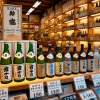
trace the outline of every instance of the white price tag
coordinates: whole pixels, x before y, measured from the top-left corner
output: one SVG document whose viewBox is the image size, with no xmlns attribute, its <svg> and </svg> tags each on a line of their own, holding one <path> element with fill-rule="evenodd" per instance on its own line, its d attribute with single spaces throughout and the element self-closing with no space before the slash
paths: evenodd
<svg viewBox="0 0 100 100">
<path fill-rule="evenodd" d="M 8 88 L 1 88 L 0 91 L 0 100 L 8 100 Z"/>
<path fill-rule="evenodd" d="M 100 74 L 95 74 L 91 75 L 94 86 L 95 87 L 100 86 Z"/>
<path fill-rule="evenodd" d="M 86 83 L 84 77 L 85 76 L 79 76 L 81 77 L 76 77 L 74 78 L 74 82 L 76 90 L 83 90 L 87 88 Z"/>
<path fill-rule="evenodd" d="M 61 83 L 60 80 L 55 80 L 57 81 L 53 81 L 47 82 L 48 91 L 48 95 L 51 95 L 58 94 L 62 93 Z"/>
<path fill-rule="evenodd" d="M 29 86 L 30 90 L 30 98 L 33 98 L 40 97 L 44 96 L 44 88 L 43 83 L 38 83 L 34 84 L 30 84 Z"/>
</svg>

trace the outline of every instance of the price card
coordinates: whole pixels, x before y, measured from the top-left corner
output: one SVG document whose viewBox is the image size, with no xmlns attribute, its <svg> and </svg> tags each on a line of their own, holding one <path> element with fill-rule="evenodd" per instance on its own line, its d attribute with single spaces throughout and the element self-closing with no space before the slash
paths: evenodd
<svg viewBox="0 0 100 100">
<path fill-rule="evenodd" d="M 95 74 L 91 75 L 94 86 L 95 87 L 100 86 L 100 74 Z"/>
<path fill-rule="evenodd" d="M 0 100 L 8 100 L 8 88 L 1 88 L 0 91 Z"/>
<path fill-rule="evenodd" d="M 74 82 L 76 90 L 83 90 L 87 88 L 86 83 L 84 77 L 85 76 L 79 76 L 81 77 L 76 77 L 74 78 Z"/>
<path fill-rule="evenodd" d="M 53 81 L 47 82 L 48 91 L 48 95 L 51 95 L 58 94 L 62 93 L 61 83 L 60 80 L 55 80 L 57 81 Z"/>
<path fill-rule="evenodd" d="M 39 83 L 35 84 L 31 84 L 29 85 L 30 91 L 30 98 L 35 98 L 39 97 L 44 96 L 44 88 L 43 83 Z"/>
</svg>

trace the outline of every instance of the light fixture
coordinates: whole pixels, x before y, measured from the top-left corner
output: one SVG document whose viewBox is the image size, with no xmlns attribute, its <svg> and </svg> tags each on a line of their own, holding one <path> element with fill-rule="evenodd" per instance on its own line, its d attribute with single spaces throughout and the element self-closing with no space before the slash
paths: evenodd
<svg viewBox="0 0 100 100">
<path fill-rule="evenodd" d="M 41 1 L 36 1 L 34 5 L 33 6 L 34 8 L 38 7 L 41 3 Z"/>
<path fill-rule="evenodd" d="M 34 9 L 35 8 L 30 8 L 28 12 L 31 13 Z"/>
</svg>

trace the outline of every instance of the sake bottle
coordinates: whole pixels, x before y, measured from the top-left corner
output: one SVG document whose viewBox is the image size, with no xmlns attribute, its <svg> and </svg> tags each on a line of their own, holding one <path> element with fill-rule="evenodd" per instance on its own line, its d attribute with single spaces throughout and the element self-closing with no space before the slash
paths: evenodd
<svg viewBox="0 0 100 100">
<path fill-rule="evenodd" d="M 66 51 L 64 55 L 64 74 L 66 75 L 70 75 L 72 72 L 72 66 L 71 55 L 69 51 L 69 46 L 70 45 L 66 44 Z"/>
<path fill-rule="evenodd" d="M 33 50 L 33 46 L 32 42 L 29 42 L 29 48 L 28 52 L 26 56 L 26 79 L 30 81 L 37 79 L 36 78 L 36 58 Z"/>
<path fill-rule="evenodd" d="M 48 45 L 48 53 L 46 57 L 46 76 L 52 78 L 50 77 L 54 77 L 55 73 L 55 67 L 54 60 L 54 56 L 52 52 L 51 46 L 53 45 L 49 44 Z"/>
<path fill-rule="evenodd" d="M 21 43 L 19 42 L 17 42 L 17 47 L 16 51 L 13 62 L 14 64 L 13 68 L 14 70 L 14 81 L 16 82 L 20 82 L 24 81 L 25 77 L 25 71 L 24 58 L 21 47 Z"/>
<path fill-rule="evenodd" d="M 86 54 L 84 50 L 84 44 L 81 44 L 80 57 L 80 72 L 83 73 L 87 72 L 87 61 Z"/>
<path fill-rule="evenodd" d="M 12 80 L 12 61 L 11 56 L 9 51 L 9 47 L 7 42 L 4 42 L 4 48 L 3 53 L 1 57 L 1 68 L 0 73 L 1 79 L 1 83 L 6 84 L 11 82 Z"/>
<path fill-rule="evenodd" d="M 42 45 L 39 45 L 39 54 L 37 60 L 37 78 L 41 79 L 45 78 L 46 75 L 46 71 L 45 60 L 42 50 Z"/>
<path fill-rule="evenodd" d="M 57 51 L 55 59 L 55 72 L 56 76 L 62 76 L 63 74 L 63 57 L 61 51 L 61 45 L 59 44 L 57 44 Z"/>
<path fill-rule="evenodd" d="M 78 74 L 79 72 L 79 56 L 76 50 L 76 44 L 74 44 L 74 46 L 72 56 L 72 73 L 74 74 Z"/>
<path fill-rule="evenodd" d="M 91 48 L 91 44 L 89 42 L 88 46 L 87 57 L 87 69 L 90 73 L 91 72 L 94 70 L 94 55 Z"/>
</svg>

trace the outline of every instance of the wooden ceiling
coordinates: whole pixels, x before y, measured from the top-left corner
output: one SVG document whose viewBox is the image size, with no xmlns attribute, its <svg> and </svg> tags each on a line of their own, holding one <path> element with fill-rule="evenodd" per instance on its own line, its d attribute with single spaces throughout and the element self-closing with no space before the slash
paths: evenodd
<svg viewBox="0 0 100 100">
<path fill-rule="evenodd" d="M 41 0 L 42 3 L 34 10 L 31 14 L 41 15 L 42 14 L 49 8 L 53 6 L 59 2 L 63 0 Z M 9 4 L 22 5 L 22 13 L 24 14 L 28 13 L 27 12 L 33 5 L 36 1 L 37 0 L 7 0 L 8 5 Z"/>
</svg>

